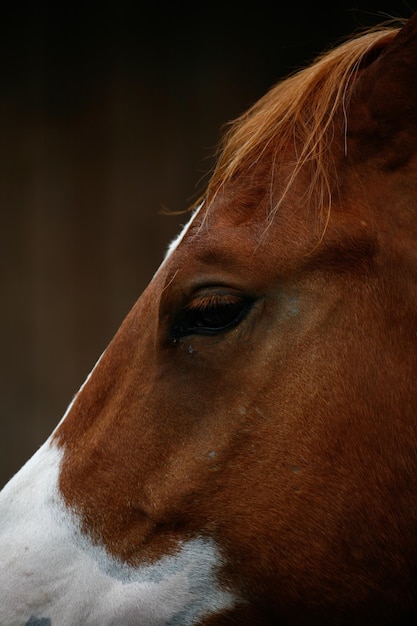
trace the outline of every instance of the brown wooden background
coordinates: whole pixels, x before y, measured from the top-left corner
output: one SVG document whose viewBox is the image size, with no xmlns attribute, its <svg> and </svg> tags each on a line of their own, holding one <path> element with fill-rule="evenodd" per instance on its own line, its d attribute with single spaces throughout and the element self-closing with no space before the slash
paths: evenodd
<svg viewBox="0 0 417 626">
<path fill-rule="evenodd" d="M 168 244 L 186 218 L 161 216 L 161 209 L 180 210 L 188 206 L 202 189 L 223 124 L 243 111 L 281 77 L 300 66 L 327 45 L 356 28 L 382 19 L 377 10 L 407 17 L 412 11 L 403 3 L 375 3 L 329 6 L 312 2 L 309 9 L 264 3 L 195 3 L 195 9 L 130 3 L 96 4 L 86 2 L 83 7 L 72 4 L 21 4 L 3 10 L 0 19 L 0 263 L 1 271 L 0 344 L 0 485 L 6 481 L 45 439 L 157 267 Z"/>
</svg>

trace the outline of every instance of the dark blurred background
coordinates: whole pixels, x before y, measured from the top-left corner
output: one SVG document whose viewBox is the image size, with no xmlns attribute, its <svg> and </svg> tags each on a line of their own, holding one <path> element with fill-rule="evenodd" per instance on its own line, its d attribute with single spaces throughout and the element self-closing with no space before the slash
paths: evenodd
<svg viewBox="0 0 417 626">
<path fill-rule="evenodd" d="M 127 2 L 101 3 L 11 3 L 0 12 L 0 252 L 1 282 L 0 335 L 0 485 L 6 481 L 45 439 L 158 266 L 169 243 L 187 217 L 162 215 L 164 210 L 179 211 L 191 204 L 203 189 L 224 124 L 245 110 L 279 79 L 310 61 L 316 54 L 358 29 L 395 17 L 409 17 L 414 9 L 404 2 L 382 0 L 378 2 L 299 4 L 213 2 L 153 4 Z"/>
</svg>

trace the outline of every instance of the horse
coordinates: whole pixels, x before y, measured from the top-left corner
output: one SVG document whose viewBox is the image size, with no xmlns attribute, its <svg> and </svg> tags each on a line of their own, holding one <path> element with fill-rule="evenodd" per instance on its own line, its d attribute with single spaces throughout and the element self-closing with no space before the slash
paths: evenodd
<svg viewBox="0 0 417 626">
<path fill-rule="evenodd" d="M 351 36 L 274 86 L 225 130 L 213 174 L 183 229 L 50 437 L 3 489 L 0 496 L 0 625 L 5 626 L 140 626 L 405 625 L 417 620 L 417 14 L 398 24 L 385 24 Z"/>
</svg>

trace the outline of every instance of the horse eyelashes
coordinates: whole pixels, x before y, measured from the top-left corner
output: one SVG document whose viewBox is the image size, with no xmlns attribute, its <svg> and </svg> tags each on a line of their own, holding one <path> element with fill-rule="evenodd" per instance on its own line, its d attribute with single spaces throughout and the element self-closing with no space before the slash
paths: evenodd
<svg viewBox="0 0 417 626">
<path fill-rule="evenodd" d="M 191 335 L 215 335 L 225 332 L 239 324 L 244 318 L 250 309 L 253 303 L 253 299 L 245 298 L 237 294 L 225 293 L 203 294 L 202 296 L 194 298 L 183 309 L 177 318 L 172 329 L 171 335 L 175 339 Z"/>
</svg>

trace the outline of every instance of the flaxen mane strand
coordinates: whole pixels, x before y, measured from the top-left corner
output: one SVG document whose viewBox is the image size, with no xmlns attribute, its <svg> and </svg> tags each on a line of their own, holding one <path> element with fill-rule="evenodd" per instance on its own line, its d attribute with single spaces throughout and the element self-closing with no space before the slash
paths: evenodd
<svg viewBox="0 0 417 626">
<path fill-rule="evenodd" d="M 223 139 L 220 156 L 205 196 L 209 198 L 230 179 L 245 168 L 250 168 L 259 160 L 268 148 L 272 148 L 271 181 L 275 162 L 279 163 L 279 154 L 288 153 L 288 147 L 293 147 L 296 160 L 291 174 L 284 183 L 278 203 L 271 207 L 271 219 L 305 163 L 310 165 L 311 181 L 305 195 L 305 200 L 314 203 L 320 210 L 329 211 L 336 178 L 332 163 L 332 153 L 329 149 L 333 138 L 333 124 L 336 114 L 343 113 L 345 121 L 342 132 L 346 133 L 348 103 L 357 72 L 368 55 L 380 52 L 395 37 L 399 28 L 380 26 L 354 38 L 318 57 L 313 64 L 279 83 L 273 88 L 243 115 L 231 123 Z"/>
</svg>

